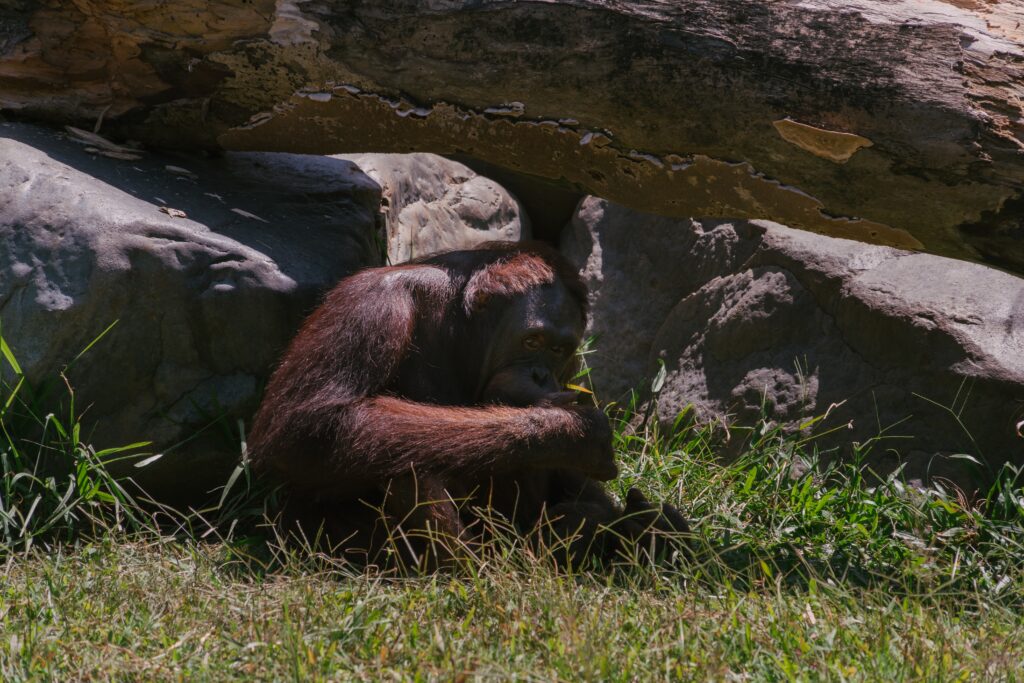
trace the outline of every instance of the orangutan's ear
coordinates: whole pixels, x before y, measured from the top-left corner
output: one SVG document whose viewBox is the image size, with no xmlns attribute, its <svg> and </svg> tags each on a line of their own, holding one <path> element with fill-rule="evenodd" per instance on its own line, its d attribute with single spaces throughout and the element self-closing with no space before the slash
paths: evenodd
<svg viewBox="0 0 1024 683">
<path fill-rule="evenodd" d="M 493 284 L 485 277 L 481 277 L 481 273 L 477 273 L 470 281 L 464 293 L 463 306 L 467 315 L 471 317 L 485 309 L 488 304 L 491 300 L 494 293 L 488 289 Z"/>
</svg>

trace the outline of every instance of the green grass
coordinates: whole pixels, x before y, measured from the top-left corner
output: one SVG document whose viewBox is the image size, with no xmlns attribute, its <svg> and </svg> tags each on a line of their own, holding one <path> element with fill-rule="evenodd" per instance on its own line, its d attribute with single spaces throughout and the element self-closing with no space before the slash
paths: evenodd
<svg viewBox="0 0 1024 683">
<path fill-rule="evenodd" d="M 337 680 L 452 680 L 465 673 L 474 678 L 562 680 L 759 679 L 905 680 L 1010 679 L 1019 676 L 1024 647 L 1020 613 L 994 604 L 922 596 L 900 597 L 878 589 L 783 590 L 772 584 L 742 592 L 683 585 L 674 576 L 641 573 L 612 579 L 605 575 L 560 576 L 541 566 L 489 566 L 472 577 L 437 576 L 391 581 L 331 571 L 297 559 L 271 574 L 259 576 L 232 564 L 225 546 L 105 540 L 61 553 L 37 553 L 7 562 L 1 599 L 0 675 L 6 680 L 42 679 Z"/>
<path fill-rule="evenodd" d="M 674 567 L 629 560 L 611 568 L 573 573 L 555 571 L 547 555 L 504 539 L 456 572 L 426 576 L 379 576 L 252 533 L 264 493 L 245 495 L 241 469 L 218 507 L 203 514 L 218 523 L 208 527 L 200 516 L 183 516 L 173 537 L 152 525 L 123 488 L 106 474 L 103 461 L 122 452 L 96 452 L 82 443 L 71 390 L 66 386 L 61 420 L 41 413 L 17 378 L 0 392 L 0 453 L 7 453 L 0 488 L 7 525 L 0 546 L 0 680 L 387 680 L 537 679 L 542 680 L 1024 680 L 1024 501 L 1015 469 L 997 472 L 993 488 L 971 499 L 950 488 L 916 489 L 895 476 L 877 477 L 866 464 L 878 443 L 859 445 L 852 462 L 818 465 L 813 445 L 761 424 L 740 460 L 725 466 L 715 457 L 721 446 L 712 430 L 682 417 L 669 435 L 625 410 L 615 436 L 622 474 L 612 489 L 621 496 L 631 485 L 680 507 L 695 522 L 694 559 Z M 5 360 L 16 368 L 13 352 L 3 347 Z"/>
<path fill-rule="evenodd" d="M 111 329 L 111 325 L 66 366 L 57 378 L 38 386 L 31 385 L 0 329 L 0 555 L 30 548 L 38 541 L 48 544 L 70 541 L 80 533 L 101 530 L 147 528 L 148 524 L 128 489 L 108 473 L 107 466 L 120 459 L 137 455 L 148 442 L 97 450 L 84 441 L 73 390 L 64 373 Z M 57 407 L 60 414 L 47 410 Z"/>
<path fill-rule="evenodd" d="M 624 467 L 618 487 L 640 486 L 653 497 L 680 501 L 686 512 L 697 519 L 701 548 L 694 571 L 699 579 L 715 582 L 744 582 L 744 586 L 772 580 L 805 586 L 815 583 L 883 588 L 896 593 L 969 594 L 1018 605 L 1024 602 L 1024 501 L 1021 495 L 1019 471 L 1009 464 L 1001 469 L 988 492 L 971 500 L 957 489 L 936 483 L 925 489 L 905 484 L 898 471 L 885 476 L 875 474 L 867 463 L 873 444 L 859 446 L 848 460 L 822 465 L 811 445 L 762 425 L 742 456 L 732 465 L 721 465 L 707 427 L 685 426 L 685 414 L 669 439 L 658 434 L 656 426 L 638 434 L 621 428 L 616 436 Z"/>
</svg>

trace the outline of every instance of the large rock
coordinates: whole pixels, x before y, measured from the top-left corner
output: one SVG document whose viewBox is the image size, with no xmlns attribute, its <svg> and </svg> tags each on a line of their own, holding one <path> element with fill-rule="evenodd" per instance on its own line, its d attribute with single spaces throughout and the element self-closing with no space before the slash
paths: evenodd
<svg viewBox="0 0 1024 683">
<path fill-rule="evenodd" d="M 147 156 L 136 160 L 115 160 L 95 155 L 59 133 L 23 125 L 1 124 L 0 129 L 0 319 L 3 333 L 30 379 L 37 384 L 57 376 L 63 366 L 113 322 L 117 326 L 74 365 L 70 376 L 91 442 L 99 448 L 150 439 L 157 450 L 168 449 L 164 459 L 137 475 L 165 490 L 216 485 L 217 475 L 203 471 L 230 461 L 194 458 L 216 453 L 218 444 L 237 451 L 237 440 L 211 441 L 254 408 L 263 382 L 280 351 L 323 290 L 355 269 L 381 261 L 374 238 L 380 188 L 349 161 L 284 154 L 231 154 L 216 160 Z"/>
<path fill-rule="evenodd" d="M 481 176 L 461 163 L 428 153 L 411 154 L 377 154 L 339 155 L 334 158 L 351 160 L 381 186 L 387 224 L 388 258 L 391 263 L 400 263 L 442 251 L 471 248 L 487 241 L 518 241 L 530 237 L 529 219 L 519 202 L 500 185 L 487 177 Z"/>
<path fill-rule="evenodd" d="M 819 233 L 992 263 L 1024 273 L 1024 29 L 1024 0 L 919 2 L 884 0 L 429 0 L 310 2 L 303 0 L 239 0 L 135 2 L 120 0 L 5 0 L 0 18 L 0 109 L 81 126 L 102 120 L 105 129 L 158 146 L 315 153 L 418 152 L 467 155 L 661 215 L 768 219 Z"/>
<path fill-rule="evenodd" d="M 851 427 L 818 442 L 822 447 L 863 442 L 881 434 L 890 437 L 872 447 L 880 468 L 894 465 L 880 456 L 889 448 L 904 454 L 912 477 L 949 476 L 968 486 L 972 477 L 961 468 L 966 460 L 933 458 L 934 454 L 970 453 L 995 467 L 1004 462 L 1024 462 L 1024 443 L 1014 429 L 1024 412 L 1024 280 L 993 269 L 949 259 L 809 234 L 769 222 L 679 221 L 638 213 L 596 198 L 586 198 L 563 236 L 563 251 L 579 266 L 591 290 L 591 332 L 597 335 L 597 352 L 591 357 L 592 379 L 601 397 L 609 400 L 650 381 L 662 359 L 668 376 L 658 402 L 659 416 L 668 423 L 691 402 L 704 418 L 721 418 L 730 424 L 751 425 L 762 415 L 795 430 L 805 418 L 832 411 L 818 432 L 849 422 Z"/>
</svg>

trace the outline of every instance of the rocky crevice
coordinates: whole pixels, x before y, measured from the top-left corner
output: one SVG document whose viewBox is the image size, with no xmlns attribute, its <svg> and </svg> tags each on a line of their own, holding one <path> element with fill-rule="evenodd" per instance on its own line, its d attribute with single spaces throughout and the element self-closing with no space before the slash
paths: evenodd
<svg viewBox="0 0 1024 683">
<path fill-rule="evenodd" d="M 703 155 L 658 154 L 620 147 L 608 130 L 589 130 L 570 120 L 526 120 L 520 102 L 476 111 L 443 102 L 425 106 L 362 91 L 353 85 L 340 85 L 326 91 L 301 93 L 271 112 L 257 115 L 249 125 L 226 132 L 218 139 L 226 148 L 284 150 L 323 154 L 357 151 L 405 152 L 426 147 L 437 153 L 490 159 L 503 158 L 510 169 L 570 184 L 575 188 L 631 206 L 643 206 L 658 214 L 679 217 L 718 215 L 742 218 L 774 218 L 792 226 L 827 235 L 912 249 L 924 246 L 909 233 L 876 222 L 827 214 L 822 203 L 809 195 L 758 173 L 749 163 L 723 161 Z M 308 135 L 310 130 L 322 131 L 323 135 Z"/>
</svg>

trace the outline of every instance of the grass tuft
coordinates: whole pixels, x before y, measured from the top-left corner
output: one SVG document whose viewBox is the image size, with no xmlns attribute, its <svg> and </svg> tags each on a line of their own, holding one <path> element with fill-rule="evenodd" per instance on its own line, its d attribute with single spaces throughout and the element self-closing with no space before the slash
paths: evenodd
<svg viewBox="0 0 1024 683">
<path fill-rule="evenodd" d="M 0 329 L 0 556 L 27 551 L 39 542 L 49 547 L 71 541 L 84 533 L 148 529 L 150 525 L 143 511 L 124 483 L 114 478 L 108 470 L 110 464 L 127 457 L 137 457 L 148 442 L 98 450 L 83 442 L 82 424 L 76 409 L 75 394 L 65 374 L 70 364 L 59 375 L 60 382 L 37 388 L 31 385 Z M 71 362 L 76 361 L 104 335 L 105 331 Z M 63 407 L 60 415 L 45 410 L 54 405 Z M 55 397 L 54 387 L 64 390 L 63 396 Z"/>
<path fill-rule="evenodd" d="M 906 483 L 899 470 L 883 477 L 866 465 L 872 443 L 854 446 L 852 459 L 821 458 L 810 443 L 765 422 L 756 428 L 744 454 L 731 464 L 720 463 L 711 426 L 696 424 L 687 412 L 681 416 L 671 434 L 661 435 L 655 422 L 634 430 L 628 410 L 615 433 L 622 466 L 619 487 L 638 486 L 652 498 L 668 499 L 694 517 L 694 530 L 701 548 L 688 570 L 691 580 L 746 588 L 769 585 L 872 587 L 903 595 L 920 594 L 981 597 L 1007 605 L 1021 605 L 1024 600 L 1024 509 L 1020 469 L 1008 464 L 1001 469 L 987 494 L 972 500 L 960 490 L 937 482 L 924 488 Z"/>
</svg>

